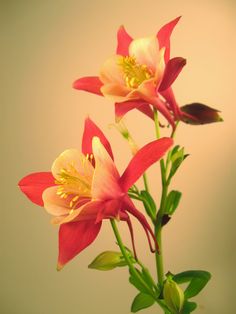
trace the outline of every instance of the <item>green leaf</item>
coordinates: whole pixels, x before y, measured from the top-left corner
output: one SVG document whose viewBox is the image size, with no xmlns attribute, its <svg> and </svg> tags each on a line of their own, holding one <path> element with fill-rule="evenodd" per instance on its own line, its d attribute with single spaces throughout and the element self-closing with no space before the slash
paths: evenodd
<svg viewBox="0 0 236 314">
<path fill-rule="evenodd" d="M 171 157 L 179 150 L 180 146 L 179 145 L 175 145 L 177 146 L 173 146 L 175 147 L 172 149 L 170 157 Z"/>
<path fill-rule="evenodd" d="M 166 200 L 165 213 L 165 214 L 169 215 L 173 215 L 174 212 L 178 206 L 182 195 L 182 193 L 178 191 L 174 190 L 172 190 L 168 195 Z"/>
<path fill-rule="evenodd" d="M 107 251 L 100 253 L 88 266 L 88 268 L 93 269 L 105 271 L 115 269 L 113 268 L 120 267 L 128 265 L 127 264 L 123 257 L 122 253 L 113 251 Z"/>
<path fill-rule="evenodd" d="M 142 190 L 140 193 L 140 200 L 142 201 L 145 208 L 146 212 L 148 215 L 152 220 L 154 222 L 156 218 L 156 205 L 150 193 L 145 190 Z"/>
<path fill-rule="evenodd" d="M 149 307 L 153 305 L 155 301 L 150 295 L 143 293 L 139 293 L 134 299 L 131 308 L 131 312 L 134 313 L 138 312 L 138 311 Z"/>
<path fill-rule="evenodd" d="M 134 286 L 141 292 L 148 294 L 149 294 L 149 288 L 148 290 L 149 285 L 147 282 L 148 287 L 144 284 L 143 284 L 142 280 L 141 280 L 137 278 L 136 277 L 132 272 L 131 268 L 130 271 L 130 275 L 129 282 Z M 136 268 L 136 270 L 142 278 L 143 279 L 142 273 Z M 146 284 L 146 280 L 144 280 L 145 282 Z"/>
<path fill-rule="evenodd" d="M 181 314 L 190 314 L 192 312 L 197 308 L 197 304 L 194 302 L 190 302 L 186 301 L 183 307 Z"/>
<path fill-rule="evenodd" d="M 179 284 L 183 283 L 190 282 L 186 289 L 185 290 L 185 295 L 186 299 L 192 298 L 193 297 L 197 295 L 206 285 L 210 279 L 211 278 L 211 274 L 209 272 L 205 271 L 198 270 L 194 270 L 192 271 L 186 271 L 173 276 L 173 280 Z"/>
<path fill-rule="evenodd" d="M 178 144 L 172 151 L 170 158 L 171 163 L 171 167 L 168 179 L 169 182 L 171 178 L 172 178 L 180 166 L 183 161 L 188 155 L 185 155 L 184 152 L 184 148 L 179 148 Z"/>
<path fill-rule="evenodd" d="M 142 190 L 140 194 L 141 194 L 142 197 L 146 200 L 149 205 L 151 210 L 152 210 L 152 213 L 156 213 L 156 206 L 155 202 L 152 197 L 150 193 L 148 191 L 144 190 Z M 145 207 L 145 202 L 144 205 Z"/>
<path fill-rule="evenodd" d="M 142 276 L 145 281 L 149 286 L 149 287 L 153 287 L 154 288 L 157 295 L 157 298 L 160 294 L 160 290 L 159 288 L 154 281 L 151 275 L 150 274 L 149 270 L 146 268 L 142 268 Z"/>
</svg>

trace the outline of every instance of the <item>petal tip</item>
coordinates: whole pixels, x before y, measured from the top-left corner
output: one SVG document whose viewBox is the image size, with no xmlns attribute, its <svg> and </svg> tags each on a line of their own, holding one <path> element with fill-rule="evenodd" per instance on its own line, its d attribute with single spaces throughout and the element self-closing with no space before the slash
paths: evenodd
<svg viewBox="0 0 236 314">
<path fill-rule="evenodd" d="M 58 272 L 62 270 L 64 266 L 63 264 L 62 266 L 62 264 L 58 262 L 56 269 Z"/>
</svg>

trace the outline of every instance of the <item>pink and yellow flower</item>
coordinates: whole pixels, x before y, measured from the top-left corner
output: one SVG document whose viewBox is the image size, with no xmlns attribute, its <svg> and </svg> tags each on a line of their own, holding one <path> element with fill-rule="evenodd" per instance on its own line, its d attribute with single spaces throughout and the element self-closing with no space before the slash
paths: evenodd
<svg viewBox="0 0 236 314">
<path fill-rule="evenodd" d="M 134 39 L 128 34 L 122 25 L 117 33 L 118 44 L 116 54 L 107 60 L 101 68 L 99 77 L 83 77 L 74 82 L 74 88 L 81 90 L 85 90 L 95 94 L 102 95 L 116 102 L 116 116 L 121 117 L 130 110 L 135 108 L 152 117 L 153 113 L 149 104 L 157 108 L 174 128 L 174 119 L 179 115 L 179 108 L 174 98 L 171 86 L 186 63 L 186 60 L 180 57 L 170 59 L 170 37 L 172 32 L 180 17 L 178 17 L 161 28 L 156 36 Z M 164 97 L 168 104 L 160 96 Z"/>
<path fill-rule="evenodd" d="M 60 225 L 59 236 L 59 247 L 58 268 L 61 268 L 95 240 L 100 230 L 103 219 L 108 219 L 113 218 L 123 220 L 127 222 L 130 229 L 132 240 L 133 242 L 133 233 L 129 214 L 135 216 L 141 223 L 148 237 L 150 243 L 149 235 L 151 235 L 155 242 L 155 237 L 144 215 L 136 209 L 127 194 L 129 189 L 150 165 L 160 159 L 173 143 L 172 139 L 168 138 L 164 138 L 152 142 L 140 149 L 130 162 L 122 175 L 120 176 L 114 162 L 111 146 L 105 136 L 90 118 L 86 119 L 82 143 L 82 153 L 76 149 L 69 149 L 63 152 L 54 162 L 52 166 L 51 172 L 43 172 L 33 173 L 23 178 L 19 183 L 21 189 L 31 201 L 45 208 L 47 212 L 53 216 L 52 223 Z"/>
</svg>

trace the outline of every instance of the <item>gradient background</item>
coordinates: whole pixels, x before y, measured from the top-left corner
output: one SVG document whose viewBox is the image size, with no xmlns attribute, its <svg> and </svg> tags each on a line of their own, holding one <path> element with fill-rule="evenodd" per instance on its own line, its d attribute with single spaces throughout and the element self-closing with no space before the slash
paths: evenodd
<svg viewBox="0 0 236 314">
<path fill-rule="evenodd" d="M 173 182 L 173 187 L 184 192 L 181 204 L 174 218 L 164 230 L 165 270 L 175 272 L 191 269 L 206 269 L 212 273 L 213 278 L 207 287 L 196 300 L 200 304 L 196 313 L 217 314 L 231 314 L 235 311 L 234 288 L 235 243 L 233 199 L 235 167 L 233 149 L 236 140 L 233 134 L 235 111 L 235 37 L 236 6 L 233 0 L 144 1 L 104 0 L 93 1 L 31 0 L 1 0 L 1 86 L 1 165 L 1 253 L 1 314 L 92 314 L 96 313 L 111 314 L 129 313 L 131 302 L 137 291 L 127 283 L 127 269 L 122 269 L 106 272 L 88 270 L 87 266 L 95 256 L 103 250 L 117 249 L 109 222 L 105 222 L 98 239 L 59 273 L 55 270 L 57 257 L 57 228 L 50 225 L 50 217 L 40 208 L 30 203 L 17 189 L 18 179 L 31 172 L 49 170 L 53 161 L 65 148 L 80 147 L 84 119 L 88 113 L 104 130 L 112 143 L 118 167 L 122 172 L 130 156 L 129 148 L 116 131 L 107 127 L 114 119 L 114 111 L 112 103 L 101 97 L 76 91 L 71 88 L 72 81 L 82 76 L 97 74 L 101 63 L 114 52 L 116 45 L 116 30 L 122 23 L 135 38 L 153 34 L 165 23 L 179 15 L 183 16 L 172 37 L 172 56 L 182 56 L 187 58 L 188 64 L 173 87 L 180 104 L 196 101 L 202 102 L 221 110 L 225 123 L 195 127 L 181 124 L 178 131 L 177 140 L 191 156 L 187 159 Z M 127 114 L 127 123 L 140 146 L 154 138 L 154 129 L 149 120 L 136 111 Z M 154 257 L 147 253 L 146 239 L 140 227 L 135 224 L 139 255 L 155 276 Z M 157 165 L 148 171 L 154 197 L 159 200 L 159 170 Z M 155 306 L 143 312 L 149 314 L 162 312 Z M 120 227 L 124 238 L 128 234 L 125 226 Z"/>
</svg>

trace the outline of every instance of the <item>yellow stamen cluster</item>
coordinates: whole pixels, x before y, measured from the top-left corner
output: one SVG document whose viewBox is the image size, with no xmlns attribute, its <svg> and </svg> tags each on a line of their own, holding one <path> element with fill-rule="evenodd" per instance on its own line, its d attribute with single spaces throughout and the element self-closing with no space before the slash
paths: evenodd
<svg viewBox="0 0 236 314">
<path fill-rule="evenodd" d="M 70 215 L 76 207 L 79 202 L 81 197 L 91 197 L 91 174 L 89 171 L 88 163 L 90 163 L 93 158 L 93 155 L 86 155 L 81 157 L 81 164 L 83 169 L 83 173 L 78 172 L 75 166 L 75 163 L 73 162 L 67 164 L 66 168 L 62 168 L 56 179 L 55 183 L 59 185 L 57 189 L 57 195 L 62 198 L 67 199 L 69 195 L 72 197 L 70 201 L 69 205 L 71 209 Z"/>
<path fill-rule="evenodd" d="M 127 56 L 125 56 L 120 59 L 118 64 L 121 66 L 124 73 L 124 77 L 127 87 L 134 89 L 138 87 L 142 82 L 151 78 L 154 76 L 151 70 L 144 64 L 138 64 L 136 61 L 135 57 Z"/>
</svg>

